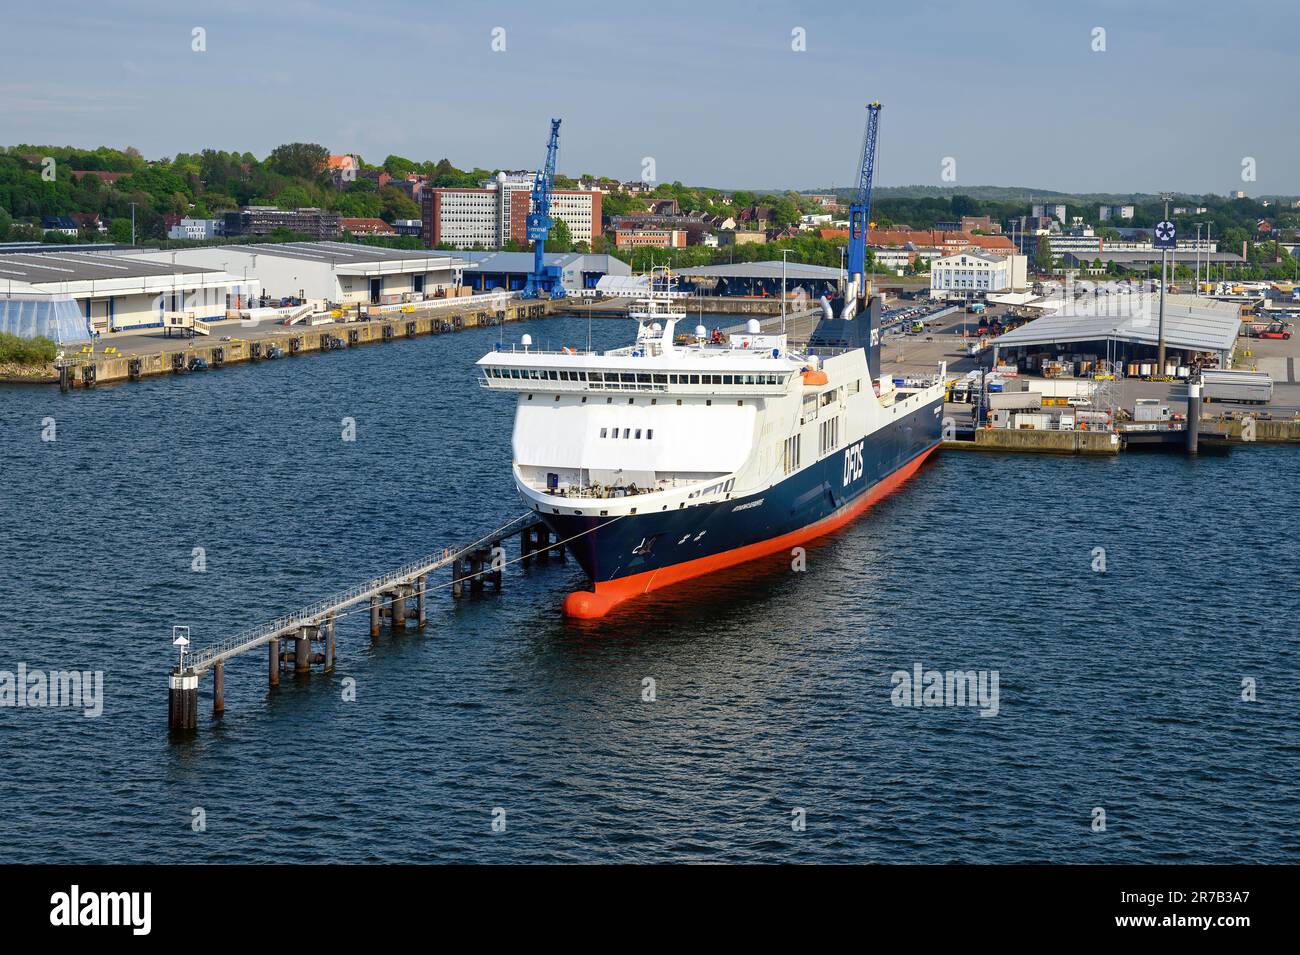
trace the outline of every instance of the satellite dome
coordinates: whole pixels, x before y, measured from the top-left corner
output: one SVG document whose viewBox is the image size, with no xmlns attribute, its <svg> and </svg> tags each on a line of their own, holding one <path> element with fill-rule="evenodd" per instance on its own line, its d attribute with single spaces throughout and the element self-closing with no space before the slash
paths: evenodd
<svg viewBox="0 0 1300 955">
<path fill-rule="evenodd" d="M 524 334 L 521 338 L 521 343 L 524 347 L 528 347 L 532 345 L 532 338 L 530 334 Z"/>
<path fill-rule="evenodd" d="M 696 326 L 695 330 L 695 334 L 697 338 L 703 338 L 707 336 L 707 328 L 701 324 Z"/>
<path fill-rule="evenodd" d="M 759 334 L 761 330 L 761 324 L 759 320 L 755 319 L 749 319 L 746 324 L 746 329 L 749 334 Z"/>
</svg>

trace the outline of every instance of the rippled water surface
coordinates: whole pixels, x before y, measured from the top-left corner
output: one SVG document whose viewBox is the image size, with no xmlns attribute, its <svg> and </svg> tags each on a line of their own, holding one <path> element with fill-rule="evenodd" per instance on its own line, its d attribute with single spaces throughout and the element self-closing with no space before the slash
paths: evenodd
<svg viewBox="0 0 1300 955">
<path fill-rule="evenodd" d="M 369 639 L 364 613 L 340 621 L 338 669 L 267 689 L 264 652 L 227 666 L 227 716 L 213 724 L 205 677 L 197 735 L 178 743 L 165 732 L 171 625 L 188 624 L 200 645 L 498 525 L 522 510 L 508 480 L 511 403 L 474 385 L 471 365 L 498 337 L 484 330 L 64 395 L 49 387 L 0 389 L 4 469 L 0 505 L 0 668 L 103 670 L 106 702 L 98 720 L 64 709 L 0 708 L 0 825 L 11 861 L 460 861 L 1297 862 L 1298 513 L 1300 450 L 1256 448 L 1200 459 L 1130 453 L 1112 461 L 946 452 L 848 528 L 810 548 L 803 574 L 781 555 L 638 601 L 598 624 L 566 622 L 557 612 L 563 594 L 583 583 L 573 562 L 507 570 L 503 594 L 453 603 L 439 579 L 426 631 Z M 923 669 L 998 671 L 999 711 L 990 718 L 971 707 L 905 708 L 891 703 L 891 673 Z M 564 318 L 506 330 L 557 346 L 586 339 L 586 321 Z M 627 323 L 597 320 L 596 345 L 622 340 Z M 207 572 L 191 572 L 192 548 L 206 549 Z M 356 443 L 340 440 L 343 418 L 356 419 Z M 1256 680 L 1258 701 L 1241 701 L 1243 678 Z M 493 808 L 505 808 L 506 832 L 491 831 Z M 43 418 L 56 420 L 56 441 L 41 441 Z M 191 831 L 194 808 L 205 810 L 206 832 Z M 1097 547 L 1105 548 L 1106 574 L 1091 571 Z M 1091 831 L 1095 808 L 1105 809 L 1106 831 Z M 656 702 L 641 700 L 646 678 L 655 680 Z M 792 810 L 802 808 L 807 830 L 792 829 Z M 345 680 L 355 680 L 356 702 L 343 701 Z"/>
</svg>

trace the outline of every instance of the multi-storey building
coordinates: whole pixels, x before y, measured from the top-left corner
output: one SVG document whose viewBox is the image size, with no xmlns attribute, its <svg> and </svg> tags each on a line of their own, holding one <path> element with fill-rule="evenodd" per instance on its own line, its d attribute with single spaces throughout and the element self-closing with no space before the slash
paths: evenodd
<svg viewBox="0 0 1300 955">
<path fill-rule="evenodd" d="M 1021 255 L 992 255 L 981 253 L 964 252 L 937 258 L 931 264 L 931 298 L 970 300 L 993 294 L 1025 289 L 1027 283 L 1027 259 Z"/>
<path fill-rule="evenodd" d="M 1106 221 L 1120 219 L 1130 220 L 1134 218 L 1135 208 L 1133 205 L 1103 205 L 1099 207 L 1099 217 L 1100 221 Z"/>
<path fill-rule="evenodd" d="M 423 235 L 428 247 L 446 244 L 459 248 L 500 248 L 510 240 L 523 245 L 527 242 L 526 223 L 531 207 L 532 175 L 499 173 L 480 188 L 436 188 L 424 190 L 422 198 Z M 574 242 L 590 243 L 600 231 L 601 191 L 557 190 L 552 193 L 551 216 L 565 223 Z"/>
<path fill-rule="evenodd" d="M 664 248 L 681 248 L 686 246 L 686 233 L 680 230 L 664 229 L 636 229 L 627 231 L 621 230 L 615 231 L 615 247 L 621 250 L 643 247 Z"/>
<path fill-rule="evenodd" d="M 1066 223 L 1067 207 L 1063 204 L 1033 204 L 1031 214 L 1035 217 L 1047 217 L 1054 218 L 1062 224 Z"/>
<path fill-rule="evenodd" d="M 224 234 L 229 237 L 248 236 L 265 236 L 281 228 L 318 240 L 337 238 L 340 234 L 339 215 L 335 213 L 316 208 L 301 208 L 293 210 L 284 210 L 268 206 L 247 206 L 236 212 L 226 212 L 224 218 Z"/>
</svg>

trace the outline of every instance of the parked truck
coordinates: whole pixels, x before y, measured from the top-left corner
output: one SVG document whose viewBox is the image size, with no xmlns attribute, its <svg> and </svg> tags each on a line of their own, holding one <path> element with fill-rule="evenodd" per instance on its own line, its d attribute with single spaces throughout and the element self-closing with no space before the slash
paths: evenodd
<svg viewBox="0 0 1300 955">
<path fill-rule="evenodd" d="M 1202 370 L 1201 375 L 1201 382 L 1203 386 L 1203 397 L 1205 401 L 1225 401 L 1262 404 L 1271 401 L 1273 394 L 1273 381 L 1268 373 L 1236 370 Z"/>
</svg>

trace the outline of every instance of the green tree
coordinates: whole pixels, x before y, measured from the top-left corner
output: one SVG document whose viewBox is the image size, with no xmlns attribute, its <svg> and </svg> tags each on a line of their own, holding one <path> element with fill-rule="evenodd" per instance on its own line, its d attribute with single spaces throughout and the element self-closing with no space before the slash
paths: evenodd
<svg viewBox="0 0 1300 955">
<path fill-rule="evenodd" d="M 571 232 L 567 224 L 557 217 L 546 242 L 546 250 L 552 252 L 569 252 L 573 250 L 573 242 Z"/>
<path fill-rule="evenodd" d="M 108 236 L 110 240 L 116 243 L 126 244 L 131 242 L 132 236 L 132 226 L 129 218 L 113 218 L 109 225 Z"/>
<path fill-rule="evenodd" d="M 1041 236 L 1037 244 L 1034 259 L 1034 267 L 1037 272 L 1051 272 L 1053 265 L 1053 257 L 1051 251 L 1050 244 L 1047 236 Z"/>
<path fill-rule="evenodd" d="M 276 147 L 268 157 L 267 164 L 272 171 L 284 176 L 309 180 L 317 180 L 325 168 L 330 153 L 323 145 L 307 143 L 291 143 Z"/>
</svg>

